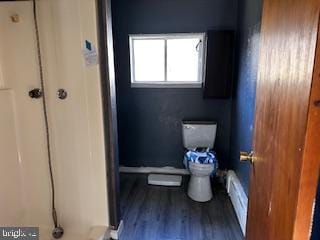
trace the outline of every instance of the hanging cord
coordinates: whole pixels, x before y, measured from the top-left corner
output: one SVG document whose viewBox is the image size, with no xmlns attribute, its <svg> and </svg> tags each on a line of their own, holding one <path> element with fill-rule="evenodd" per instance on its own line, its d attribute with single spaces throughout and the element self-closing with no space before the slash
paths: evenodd
<svg viewBox="0 0 320 240">
<path fill-rule="evenodd" d="M 36 0 L 33 0 L 33 12 L 35 31 L 36 35 L 37 49 L 37 54 L 39 65 L 39 71 L 41 86 L 42 92 L 43 114 L 44 114 L 47 145 L 48 162 L 50 175 L 52 204 L 52 219 L 54 223 L 55 228 L 59 227 L 58 226 L 58 224 L 57 213 L 55 207 L 55 189 L 53 173 L 52 166 L 50 141 L 49 128 L 47 109 L 46 100 L 46 95 L 44 89 L 44 78 L 42 62 L 40 41 L 39 30 L 38 22 L 37 9 Z"/>
</svg>

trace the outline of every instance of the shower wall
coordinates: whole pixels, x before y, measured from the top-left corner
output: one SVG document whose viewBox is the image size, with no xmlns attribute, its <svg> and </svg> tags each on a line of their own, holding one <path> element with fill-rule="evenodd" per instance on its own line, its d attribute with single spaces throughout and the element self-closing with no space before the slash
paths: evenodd
<svg viewBox="0 0 320 240">
<path fill-rule="evenodd" d="M 33 225 L 43 227 L 51 225 L 50 214 L 50 187 L 45 140 L 45 128 L 42 109 L 42 104 L 41 100 L 32 100 L 28 95 L 28 91 L 33 88 L 40 87 L 40 82 L 37 65 L 35 38 L 32 15 L 32 6 L 30 2 L 0 2 L 0 9 L 0 90 L 0 160 L 1 164 L 0 171 L 0 189 L 1 193 L 0 216 L 0 226 Z M 13 23 L 10 18 L 13 14 L 18 14 L 21 21 L 17 23 Z"/>
<path fill-rule="evenodd" d="M 87 239 L 91 228 L 97 226 L 108 226 L 109 221 L 108 216 L 104 141 L 99 65 L 94 63 L 88 67 L 85 63 L 83 52 L 86 41 L 91 43 L 91 48 L 97 48 L 96 0 L 39 0 L 38 5 L 40 35 L 49 120 L 49 124 L 56 192 L 56 204 L 59 222 L 66 229 L 64 239 Z M 2 194 L 0 208 L 0 225 L 15 226 L 40 226 L 42 239 L 48 239 L 52 228 L 51 211 L 51 195 L 46 147 L 42 100 L 28 97 L 28 91 L 34 88 L 40 88 L 39 70 L 36 52 L 36 42 L 32 10 L 32 2 L 0 2 L 0 159 L 0 190 Z M 68 91 L 68 97 L 64 100 L 57 98 L 57 91 L 60 87 Z M 15 14 L 19 15 L 19 22 L 13 22 L 10 17 Z"/>
</svg>

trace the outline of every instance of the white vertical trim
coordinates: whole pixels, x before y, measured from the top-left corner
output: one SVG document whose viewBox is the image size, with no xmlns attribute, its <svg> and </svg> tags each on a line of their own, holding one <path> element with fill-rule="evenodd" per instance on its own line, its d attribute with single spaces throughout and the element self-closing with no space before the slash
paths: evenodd
<svg viewBox="0 0 320 240">
<path fill-rule="evenodd" d="M 130 57 L 130 71 L 131 77 L 131 81 L 132 83 L 135 78 L 135 67 L 134 69 L 135 64 L 134 57 L 135 57 L 134 50 L 134 42 L 133 38 L 129 37 L 129 49 L 130 53 L 129 51 Z"/>
<path fill-rule="evenodd" d="M 204 36 L 203 45 L 204 43 L 203 47 L 202 60 L 203 61 L 202 68 L 202 85 L 205 81 L 206 77 L 206 72 L 207 56 L 207 34 L 205 34 Z"/>
<path fill-rule="evenodd" d="M 199 75 L 198 78 L 199 82 L 203 83 L 205 79 L 204 78 L 204 74 L 203 74 L 206 67 L 205 56 L 205 52 L 207 51 L 206 46 L 206 33 L 203 33 L 201 37 L 201 46 L 199 54 L 199 67 L 198 71 Z"/>
<path fill-rule="evenodd" d="M 164 39 L 164 74 L 165 82 L 169 81 L 168 80 L 168 66 L 167 51 L 167 39 Z"/>
</svg>

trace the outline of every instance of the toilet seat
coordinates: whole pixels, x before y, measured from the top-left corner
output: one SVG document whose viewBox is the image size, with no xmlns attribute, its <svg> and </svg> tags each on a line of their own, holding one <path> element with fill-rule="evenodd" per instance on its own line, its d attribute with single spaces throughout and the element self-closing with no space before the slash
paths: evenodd
<svg viewBox="0 0 320 240">
<path fill-rule="evenodd" d="M 218 161 L 216 157 L 216 153 L 212 150 L 207 149 L 209 150 L 203 151 L 191 150 L 187 150 L 184 156 L 184 164 L 186 168 L 186 169 L 190 170 L 190 164 L 192 164 L 192 168 L 197 168 L 199 170 L 213 169 L 209 173 L 209 175 L 213 176 L 218 168 Z"/>
</svg>

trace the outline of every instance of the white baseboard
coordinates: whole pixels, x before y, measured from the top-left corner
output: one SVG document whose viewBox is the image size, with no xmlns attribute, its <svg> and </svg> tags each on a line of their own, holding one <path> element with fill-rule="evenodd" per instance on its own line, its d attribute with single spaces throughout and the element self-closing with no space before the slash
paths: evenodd
<svg viewBox="0 0 320 240">
<path fill-rule="evenodd" d="M 120 239 L 122 231 L 123 231 L 123 220 L 121 220 L 119 225 L 118 228 L 119 229 L 114 230 L 110 230 L 110 237 L 113 239 Z"/>
<path fill-rule="evenodd" d="M 247 197 L 239 180 L 234 171 L 228 171 L 227 176 L 227 185 L 226 187 L 235 211 L 244 236 L 245 236 L 246 228 L 247 215 L 248 203 L 248 197 Z"/>
<path fill-rule="evenodd" d="M 147 174 L 152 173 L 171 174 L 185 175 L 189 175 L 190 174 L 188 170 L 186 169 L 180 169 L 172 167 L 130 167 L 120 166 L 119 171 L 122 173 L 143 173 Z"/>
</svg>

